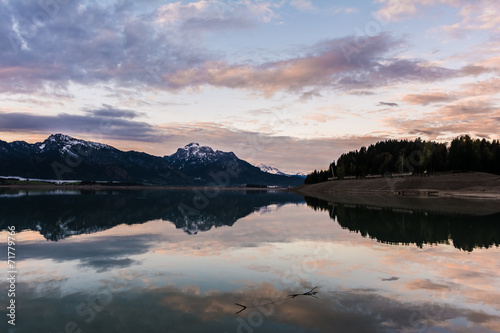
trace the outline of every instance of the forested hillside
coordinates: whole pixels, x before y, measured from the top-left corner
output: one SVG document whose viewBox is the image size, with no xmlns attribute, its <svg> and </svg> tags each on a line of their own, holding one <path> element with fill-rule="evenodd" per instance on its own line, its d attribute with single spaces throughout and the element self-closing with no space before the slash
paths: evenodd
<svg viewBox="0 0 500 333">
<path fill-rule="evenodd" d="M 429 174 L 441 172 L 447 172 L 476 171 L 500 174 L 500 140 L 489 141 L 484 139 L 474 139 L 466 135 L 455 138 L 450 144 L 431 141 L 424 141 L 419 138 L 413 141 L 405 140 L 389 140 L 383 141 L 343 154 L 335 161 L 330 164 L 327 169 L 313 172 L 306 177 L 305 184 L 311 184 L 326 181 L 333 176 L 332 171 L 340 179 L 351 177 L 361 178 L 381 176 L 391 174 L 411 173 L 416 174 Z"/>
</svg>

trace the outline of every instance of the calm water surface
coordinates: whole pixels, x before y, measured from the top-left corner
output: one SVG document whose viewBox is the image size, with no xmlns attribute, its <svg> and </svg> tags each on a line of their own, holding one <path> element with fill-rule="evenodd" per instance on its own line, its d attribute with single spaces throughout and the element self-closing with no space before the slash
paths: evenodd
<svg viewBox="0 0 500 333">
<path fill-rule="evenodd" d="M 329 203 L 284 192 L 233 191 L 208 193 L 189 191 L 15 192 L 0 192 L 0 270 L 7 272 L 7 226 L 16 226 L 16 261 L 18 272 L 16 284 L 16 326 L 7 325 L 8 283 L 2 278 L 0 299 L 2 332 L 316 332 L 500 332 L 500 216 L 471 217 L 436 214 L 425 211 L 406 211 Z"/>
</svg>

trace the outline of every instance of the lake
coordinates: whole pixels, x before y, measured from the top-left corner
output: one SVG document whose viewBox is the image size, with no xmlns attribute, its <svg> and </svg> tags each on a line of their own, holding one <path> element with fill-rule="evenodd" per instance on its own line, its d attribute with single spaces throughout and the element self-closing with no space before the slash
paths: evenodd
<svg viewBox="0 0 500 333">
<path fill-rule="evenodd" d="M 443 214 L 425 210 L 407 210 L 328 202 L 280 191 L 156 190 L 63 191 L 5 190 L 0 193 L 0 219 L 1 271 L 7 272 L 8 226 L 15 226 L 15 297 L 8 296 L 9 282 L 4 279 L 0 282 L 1 326 L 7 332 L 262 332 L 500 332 L 500 215 L 472 216 Z M 11 299 L 15 299 L 15 326 L 8 324 L 8 306 Z"/>
</svg>

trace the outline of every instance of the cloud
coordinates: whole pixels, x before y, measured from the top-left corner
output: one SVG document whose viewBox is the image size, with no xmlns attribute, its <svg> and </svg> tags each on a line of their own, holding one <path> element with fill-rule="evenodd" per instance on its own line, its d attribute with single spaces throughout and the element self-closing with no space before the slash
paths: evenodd
<svg viewBox="0 0 500 333">
<path fill-rule="evenodd" d="M 402 101 L 412 104 L 418 105 L 418 104 L 422 105 L 426 105 L 434 103 L 443 102 L 448 102 L 453 101 L 457 99 L 455 96 L 444 93 L 437 92 L 435 93 L 413 94 L 409 94 L 403 97 Z"/>
<path fill-rule="evenodd" d="M 449 37 L 461 39 L 462 38 L 466 38 L 469 33 L 480 31 L 488 31 L 492 33 L 500 33 L 500 18 L 497 13 L 500 9 L 500 2 L 493 0 L 479 0 L 481 1 L 464 2 L 461 8 L 460 13 L 462 20 L 453 24 L 448 25 L 444 25 L 440 27 L 446 34 Z M 457 0 L 456 2 L 461 2 Z"/>
<path fill-rule="evenodd" d="M 464 133 L 480 133 L 479 137 L 498 139 L 498 123 L 496 119 L 500 116 L 500 109 L 497 98 L 500 90 L 500 78 L 488 78 L 483 80 L 479 80 L 462 84 L 458 89 L 448 92 L 426 92 L 419 94 L 409 94 L 403 97 L 402 101 L 415 105 L 432 105 L 438 103 L 434 109 L 430 109 L 431 113 L 426 113 L 423 117 L 415 119 L 391 119 L 387 122 L 402 131 L 414 135 L 424 135 L 431 139 L 442 138 L 447 140 Z"/>
<path fill-rule="evenodd" d="M 454 70 L 427 64 L 418 60 L 391 58 L 388 53 L 402 46 L 403 41 L 392 37 L 388 34 L 382 34 L 377 36 L 367 37 L 364 41 L 363 48 L 346 54 L 346 49 L 352 46 L 354 37 L 347 37 L 330 40 L 316 44 L 309 48 L 307 55 L 285 60 L 274 61 L 258 65 L 240 64 L 228 64 L 223 61 L 207 62 L 201 66 L 179 71 L 163 77 L 169 87 L 175 89 L 208 85 L 216 87 L 247 89 L 260 92 L 269 97 L 279 91 L 298 92 L 313 88 L 328 88 L 346 91 L 371 88 L 390 85 L 402 82 L 432 82 L 464 75 L 460 70 Z"/>
<path fill-rule="evenodd" d="M 368 96 L 375 95 L 375 92 L 364 90 L 352 90 L 354 91 L 350 91 L 349 94 L 361 96 Z"/>
<path fill-rule="evenodd" d="M 500 94 L 500 78 L 491 78 L 480 81 L 476 81 L 464 84 L 460 87 L 461 89 L 456 92 L 457 95 L 464 96 L 486 96 L 490 98 L 494 98 L 494 95 Z"/>
<path fill-rule="evenodd" d="M 291 0 L 290 3 L 292 6 L 302 11 L 312 11 L 317 9 L 312 3 L 310 0 Z"/>
<path fill-rule="evenodd" d="M 132 119 L 144 115 L 143 113 L 138 112 L 131 110 L 127 110 L 117 109 L 111 106 L 103 103 L 101 108 L 94 109 L 86 108 L 85 110 L 88 114 L 96 117 L 115 118 L 123 118 Z"/>
<path fill-rule="evenodd" d="M 303 119 L 312 120 L 316 122 L 326 123 L 327 121 L 336 119 L 336 117 L 334 116 L 322 113 L 308 113 L 302 117 Z"/>
<path fill-rule="evenodd" d="M 343 7 L 342 10 L 347 14 L 355 13 L 359 12 L 359 9 L 355 7 Z"/>
<path fill-rule="evenodd" d="M 341 6 L 337 5 L 325 8 L 320 8 L 314 5 L 311 0 L 291 0 L 290 5 L 300 11 L 323 15 L 335 15 L 341 13 L 350 14 L 358 12 L 358 8 L 354 7 Z"/>
<path fill-rule="evenodd" d="M 411 135 L 424 135 L 431 139 L 436 139 L 440 137 L 447 139 L 447 140 L 461 134 L 472 133 L 480 133 L 487 134 L 491 137 L 498 138 L 498 121 L 496 120 L 500 115 L 500 108 L 491 102 L 478 100 L 462 100 L 454 103 L 443 106 L 431 111 L 429 114 L 423 114 L 421 118 L 414 119 L 398 118 L 389 118 L 385 120 L 387 124 L 395 128 L 402 133 L 407 133 Z"/>
<path fill-rule="evenodd" d="M 452 119 L 458 117 L 462 117 L 463 115 L 471 117 L 474 116 L 479 116 L 492 115 L 500 111 L 500 109 L 493 104 L 489 102 L 485 101 L 476 101 L 472 100 L 470 101 L 460 101 L 456 103 L 447 105 L 438 110 L 439 114 L 447 119 Z"/>
<path fill-rule="evenodd" d="M 491 138 L 496 139 L 500 139 L 497 133 L 497 131 L 499 124 L 494 118 L 487 118 L 482 120 L 480 119 L 468 120 L 461 122 L 455 122 L 451 121 L 443 122 L 432 122 L 419 120 L 410 122 L 406 124 L 408 128 L 408 133 L 412 135 L 419 136 L 424 135 L 431 139 L 437 139 L 449 141 L 459 135 L 474 133 L 480 133 L 481 130 L 484 136 L 486 134 Z"/>
<path fill-rule="evenodd" d="M 425 9 L 428 9 L 428 7 L 440 5 L 446 5 L 450 6 L 457 7 L 467 2 L 463 0 L 377 0 L 378 3 L 381 4 L 381 8 L 377 11 L 377 15 L 381 17 L 385 17 L 391 20 L 396 21 L 400 21 L 412 18 L 419 14 L 423 13 Z"/>
<path fill-rule="evenodd" d="M 417 59 L 400 59 L 393 55 L 405 42 L 386 34 L 368 37 L 362 41 L 363 48 L 346 57 L 346 49 L 353 44 L 354 36 L 333 39 L 315 44 L 285 58 L 256 64 L 252 62 L 231 63 L 218 51 L 211 51 L 207 45 L 205 36 L 212 31 L 246 29 L 258 22 L 268 22 L 277 17 L 276 10 L 282 3 L 245 1 L 239 2 L 201 1 L 184 4 L 180 2 L 164 4 L 152 0 L 149 6 L 140 7 L 129 0 L 119 4 L 106 4 L 90 1 L 82 5 L 72 2 L 60 6 L 40 24 L 33 24 L 31 15 L 42 10 L 36 2 L 11 1 L 0 16 L 0 89 L 5 92 L 23 94 L 65 92 L 70 84 L 93 86 L 100 83 L 123 87 L 149 87 L 169 91 L 208 86 L 256 91 L 270 97 L 278 91 L 306 93 L 303 98 L 311 97 L 306 92 L 319 88 L 348 90 L 368 89 L 403 82 L 431 82 L 468 74 L 455 70 L 429 65 Z M 308 2 L 301 1 L 293 3 L 306 9 Z"/>
<path fill-rule="evenodd" d="M 380 280 L 385 281 L 395 281 L 399 280 L 399 277 L 392 276 L 394 277 L 387 278 L 383 278 Z"/>
<path fill-rule="evenodd" d="M 491 71 L 492 70 L 488 68 L 483 66 L 473 65 L 467 65 L 461 68 L 461 72 L 466 76 L 468 75 L 477 76 L 481 74 L 486 73 Z"/>
<path fill-rule="evenodd" d="M 310 90 L 310 91 L 303 92 L 300 97 L 300 101 L 304 102 L 310 100 L 314 99 L 316 97 L 322 97 L 322 96 L 318 91 L 314 90 Z"/>
<path fill-rule="evenodd" d="M 380 101 L 378 105 L 380 106 L 384 106 L 395 107 L 400 106 L 396 103 L 390 102 L 384 102 Z"/>
<path fill-rule="evenodd" d="M 53 116 L 45 116 L 14 112 L 8 113 L 0 113 L 0 131 L 11 132 L 43 133 L 47 135 L 60 132 L 71 135 L 78 134 L 98 134 L 103 138 L 111 138 L 119 140 L 128 140 L 152 142 L 162 142 L 169 134 L 159 131 L 156 127 L 147 123 L 126 119 L 139 115 L 133 111 L 116 109 L 106 106 L 102 108 L 93 110 L 87 110 L 88 115 L 74 115 L 63 113 Z"/>
<path fill-rule="evenodd" d="M 270 3 L 258 2 L 212 1 L 199 1 L 185 4 L 181 2 L 175 2 L 162 5 L 155 11 L 154 15 L 155 21 L 164 27 L 184 32 L 189 32 L 204 33 L 211 31 L 234 29 L 245 29 L 255 26 L 258 21 L 268 22 L 277 16 L 274 10 L 278 5 Z"/>
<path fill-rule="evenodd" d="M 0 13 L 0 87 L 4 92 L 21 93 L 42 92 L 53 87 L 64 90 L 70 82 L 86 85 L 92 85 L 99 82 L 113 83 L 119 86 L 162 86 L 162 76 L 176 71 L 201 65 L 210 59 L 220 59 L 220 54 L 210 52 L 203 44 L 203 36 L 210 31 L 224 29 L 229 30 L 249 28 L 254 22 L 271 20 L 274 16 L 275 5 L 269 3 L 248 1 L 240 2 L 201 1 L 185 4 L 178 2 L 162 5 L 162 1 L 150 1 L 146 6 L 139 6 L 131 0 L 117 3 L 103 3 L 96 1 L 88 1 L 84 3 L 66 2 L 62 6 L 55 2 L 54 10 L 49 13 L 35 1 L 7 1 L 4 9 Z M 44 18 L 43 22 L 35 20 L 39 16 Z"/>
</svg>

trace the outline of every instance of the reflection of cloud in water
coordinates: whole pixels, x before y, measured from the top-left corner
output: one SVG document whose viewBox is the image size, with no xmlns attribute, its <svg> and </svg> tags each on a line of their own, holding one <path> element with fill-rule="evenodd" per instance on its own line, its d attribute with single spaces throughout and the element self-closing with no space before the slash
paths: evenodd
<svg viewBox="0 0 500 333">
<path fill-rule="evenodd" d="M 30 322 L 23 322 L 18 332 L 40 331 L 36 325 L 38 318 L 43 331 L 64 332 L 64 325 L 69 319 L 77 322 L 83 332 L 134 331 L 165 332 L 196 332 L 219 331 L 236 332 L 242 320 L 249 322 L 250 308 L 235 318 L 235 303 L 250 304 L 261 303 L 294 293 L 300 293 L 316 285 L 322 285 L 318 299 L 307 300 L 299 297 L 288 303 L 275 304 L 271 315 L 263 315 L 263 326 L 251 327 L 256 332 L 289 332 L 294 330 L 331 332 L 418 331 L 424 323 L 448 331 L 460 331 L 457 323 L 471 324 L 468 330 L 492 329 L 500 316 L 498 276 L 498 249 L 475 249 L 471 252 L 458 251 L 451 245 L 427 246 L 396 246 L 380 243 L 344 229 L 323 212 L 289 204 L 273 214 L 249 214 L 230 227 L 219 228 L 193 236 L 176 229 L 177 225 L 160 219 L 139 225 L 114 225 L 103 223 L 104 229 L 98 233 L 75 236 L 53 243 L 32 235 L 36 232 L 19 233 L 25 268 L 20 286 L 20 310 Z M 88 324 L 74 311 L 77 305 L 114 284 L 110 276 L 114 276 L 121 282 L 112 291 L 113 300 Z M 293 290 L 283 287 L 289 277 L 289 269 L 308 267 L 303 279 L 315 284 L 296 284 Z M 147 207 L 156 215 L 155 207 L 168 203 L 160 201 Z M 150 211 L 137 212 L 138 219 L 149 218 Z M 93 230 L 94 222 L 89 220 L 85 230 Z M 7 295 L 0 295 L 1 304 Z M 49 275 L 53 281 L 44 283 Z"/>
<path fill-rule="evenodd" d="M 56 261 L 79 260 L 93 258 L 105 258 L 141 254 L 147 252 L 149 243 L 159 238 L 158 235 L 147 234 L 138 235 L 101 237 L 94 239 L 89 239 L 83 243 L 75 241 L 52 243 L 53 242 L 19 244 L 19 248 L 23 250 L 23 259 L 52 259 Z"/>
<path fill-rule="evenodd" d="M 62 296 L 54 291 L 40 297 L 33 287 L 20 282 L 19 287 L 22 299 L 29 300 L 22 303 L 18 310 L 28 320 L 20 321 L 16 327 L 18 332 L 62 331 L 68 321 L 74 321 L 83 331 L 94 332 L 210 332 L 234 332 L 239 328 L 243 332 L 244 323 L 259 332 L 287 332 L 300 330 L 337 333 L 350 332 L 406 331 L 416 332 L 425 325 L 446 331 L 452 331 L 460 329 L 457 324 L 461 321 L 468 331 L 479 331 L 494 328 L 498 323 L 498 317 L 479 311 L 462 309 L 457 306 L 428 302 L 412 303 L 379 294 L 376 290 L 364 289 L 345 289 L 331 290 L 321 289 L 318 299 L 296 297 L 293 301 L 258 307 L 235 317 L 235 302 L 242 300 L 249 304 L 259 305 L 277 297 L 285 297 L 295 290 L 278 290 L 266 283 L 249 289 L 230 292 L 208 291 L 203 293 L 195 286 L 129 289 L 117 288 L 111 282 L 100 289 L 83 293 L 75 293 Z M 101 310 L 95 312 L 95 317 L 87 323 L 90 316 L 82 311 L 78 314 L 76 309 L 91 301 L 95 301 Z"/>
<path fill-rule="evenodd" d="M 77 266 L 84 268 L 89 268 L 93 269 L 98 273 L 105 272 L 114 269 L 126 268 L 134 264 L 140 264 L 140 262 L 129 258 L 116 259 L 108 258 L 103 259 L 87 260 Z"/>
<path fill-rule="evenodd" d="M 436 283 L 428 279 L 415 279 L 405 284 L 408 289 L 413 290 L 423 290 L 441 292 L 446 292 L 451 290 L 453 286 L 452 287 L 448 281 L 448 285 Z M 459 286 L 454 286 L 457 287 Z"/>
<path fill-rule="evenodd" d="M 101 237 L 94 239 L 88 239 L 84 242 L 74 241 L 70 241 L 54 243 L 41 242 L 19 243 L 18 248 L 23 254 L 23 260 L 28 259 L 42 260 L 49 259 L 59 262 L 70 261 L 80 261 L 79 267 L 95 269 L 97 273 L 102 272 L 116 268 L 116 269 L 128 267 L 139 262 L 126 257 L 147 253 L 153 242 L 159 239 L 158 235 L 148 234 L 138 235 Z"/>
</svg>

